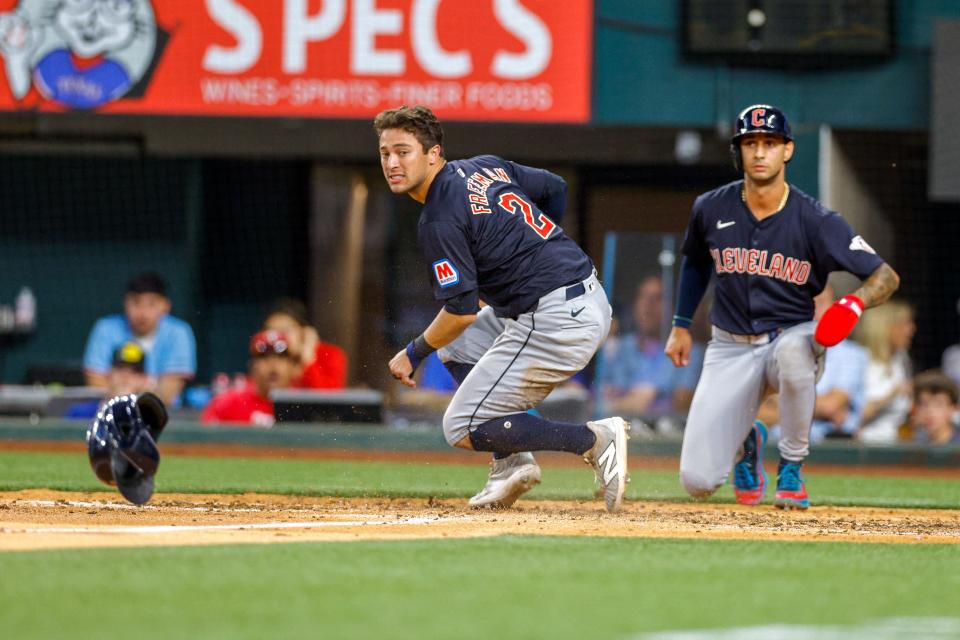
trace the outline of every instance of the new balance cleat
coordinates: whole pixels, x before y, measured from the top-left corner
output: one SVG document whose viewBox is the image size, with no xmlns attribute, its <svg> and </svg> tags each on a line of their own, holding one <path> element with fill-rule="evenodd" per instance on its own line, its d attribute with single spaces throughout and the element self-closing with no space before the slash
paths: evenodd
<svg viewBox="0 0 960 640">
<path fill-rule="evenodd" d="M 597 481 L 602 489 L 607 511 L 614 512 L 621 507 L 627 481 L 627 443 L 630 424 L 618 416 L 597 421 L 588 422 L 587 426 L 594 432 L 596 439 L 594 446 L 584 454 L 584 460 L 593 467 Z"/>
<path fill-rule="evenodd" d="M 764 425 L 758 419 L 743 444 L 743 455 L 734 466 L 734 492 L 737 503 L 747 505 L 756 505 L 763 499 L 768 483 L 768 478 L 763 466 L 763 452 L 767 439 L 767 431 Z"/>
<path fill-rule="evenodd" d="M 777 488 L 774 503 L 777 508 L 804 510 L 809 507 L 810 503 L 806 488 L 801 476 L 801 463 L 781 460 L 778 476 Z"/>
<path fill-rule="evenodd" d="M 480 492 L 469 499 L 469 506 L 476 508 L 488 508 L 505 509 L 511 507 L 521 495 L 527 492 L 541 482 L 541 470 L 531 453 L 525 452 L 512 454 L 503 459 L 494 459 L 490 464 L 490 473 L 486 484 Z"/>
</svg>

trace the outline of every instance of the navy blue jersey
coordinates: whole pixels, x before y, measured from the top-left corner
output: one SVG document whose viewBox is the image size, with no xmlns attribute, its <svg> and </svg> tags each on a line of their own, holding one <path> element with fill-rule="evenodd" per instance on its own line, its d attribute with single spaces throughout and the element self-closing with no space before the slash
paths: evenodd
<svg viewBox="0 0 960 640">
<path fill-rule="evenodd" d="M 811 320 L 814 312 L 813 297 L 822 291 L 831 272 L 845 270 L 864 280 L 884 262 L 840 215 L 827 209 L 819 202 L 792 186 L 785 206 L 781 211 L 762 220 L 757 220 L 742 199 L 743 181 L 739 180 L 699 196 L 695 202 L 683 246 L 684 255 L 700 264 L 710 263 L 716 276 L 715 299 L 711 314 L 711 323 L 734 334 L 759 334 Z"/>
<path fill-rule="evenodd" d="M 562 211 L 565 202 L 566 184 L 560 177 L 544 170 L 527 167 L 489 155 L 450 161 L 439 171 L 431 185 L 420 217 L 418 233 L 420 247 L 431 270 L 431 282 L 437 300 L 446 300 L 474 291 L 502 317 L 514 317 L 531 309 L 540 297 L 561 286 L 585 279 L 591 274 L 593 266 L 589 258 L 556 222 Z"/>
</svg>

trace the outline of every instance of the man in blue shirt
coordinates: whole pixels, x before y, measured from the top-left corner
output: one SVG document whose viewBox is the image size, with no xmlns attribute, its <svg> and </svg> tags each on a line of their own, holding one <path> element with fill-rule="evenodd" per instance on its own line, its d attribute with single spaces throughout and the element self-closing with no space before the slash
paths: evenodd
<svg viewBox="0 0 960 640">
<path fill-rule="evenodd" d="M 84 358 L 84 367 L 88 386 L 105 388 L 115 350 L 125 342 L 134 341 L 145 351 L 145 371 L 150 377 L 152 387 L 165 403 L 175 403 L 183 389 L 185 382 L 193 377 L 196 371 L 196 345 L 193 331 L 186 322 L 169 315 L 171 305 L 165 280 L 156 273 L 144 273 L 137 276 L 128 284 L 124 300 L 124 313 L 106 316 L 95 323 L 87 342 Z"/>
<path fill-rule="evenodd" d="M 665 342 L 661 335 L 663 311 L 663 286 L 660 276 L 651 275 L 642 279 L 636 290 L 633 306 L 634 332 L 619 339 L 605 366 L 603 386 L 606 407 L 616 414 L 635 417 L 646 416 L 660 416 L 673 413 L 684 414 L 689 408 L 702 362 L 703 350 L 702 345 L 694 345 L 691 358 L 696 362 L 691 366 L 676 369 L 663 355 Z"/>
</svg>

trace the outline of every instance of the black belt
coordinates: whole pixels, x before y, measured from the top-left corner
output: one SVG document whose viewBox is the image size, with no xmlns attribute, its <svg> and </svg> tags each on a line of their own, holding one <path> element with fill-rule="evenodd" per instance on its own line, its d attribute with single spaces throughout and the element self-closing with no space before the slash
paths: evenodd
<svg viewBox="0 0 960 640">
<path fill-rule="evenodd" d="M 585 294 L 586 288 L 582 280 L 575 283 L 567 286 L 566 285 L 565 294 L 565 299 L 567 302 Z M 537 310 L 538 303 L 534 303 L 529 309 L 515 316 L 504 316 L 511 319 L 516 320 L 522 313 L 526 313 Z"/>
<path fill-rule="evenodd" d="M 565 296 L 565 300 L 569 301 L 578 297 L 584 294 L 586 290 L 585 286 L 582 281 L 581 281 L 566 288 Z"/>
</svg>

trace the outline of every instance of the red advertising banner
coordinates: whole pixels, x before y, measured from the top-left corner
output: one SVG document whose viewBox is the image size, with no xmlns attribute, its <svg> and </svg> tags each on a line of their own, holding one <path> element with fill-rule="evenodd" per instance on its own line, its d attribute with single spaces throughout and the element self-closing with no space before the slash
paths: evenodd
<svg viewBox="0 0 960 640">
<path fill-rule="evenodd" d="M 180 115 L 349 118 L 367 117 L 400 104 L 427 104 L 445 119 L 557 122 L 584 122 L 590 118 L 593 0 L 279 0 L 0 0 L 0 111 L 29 110 Z"/>
</svg>

